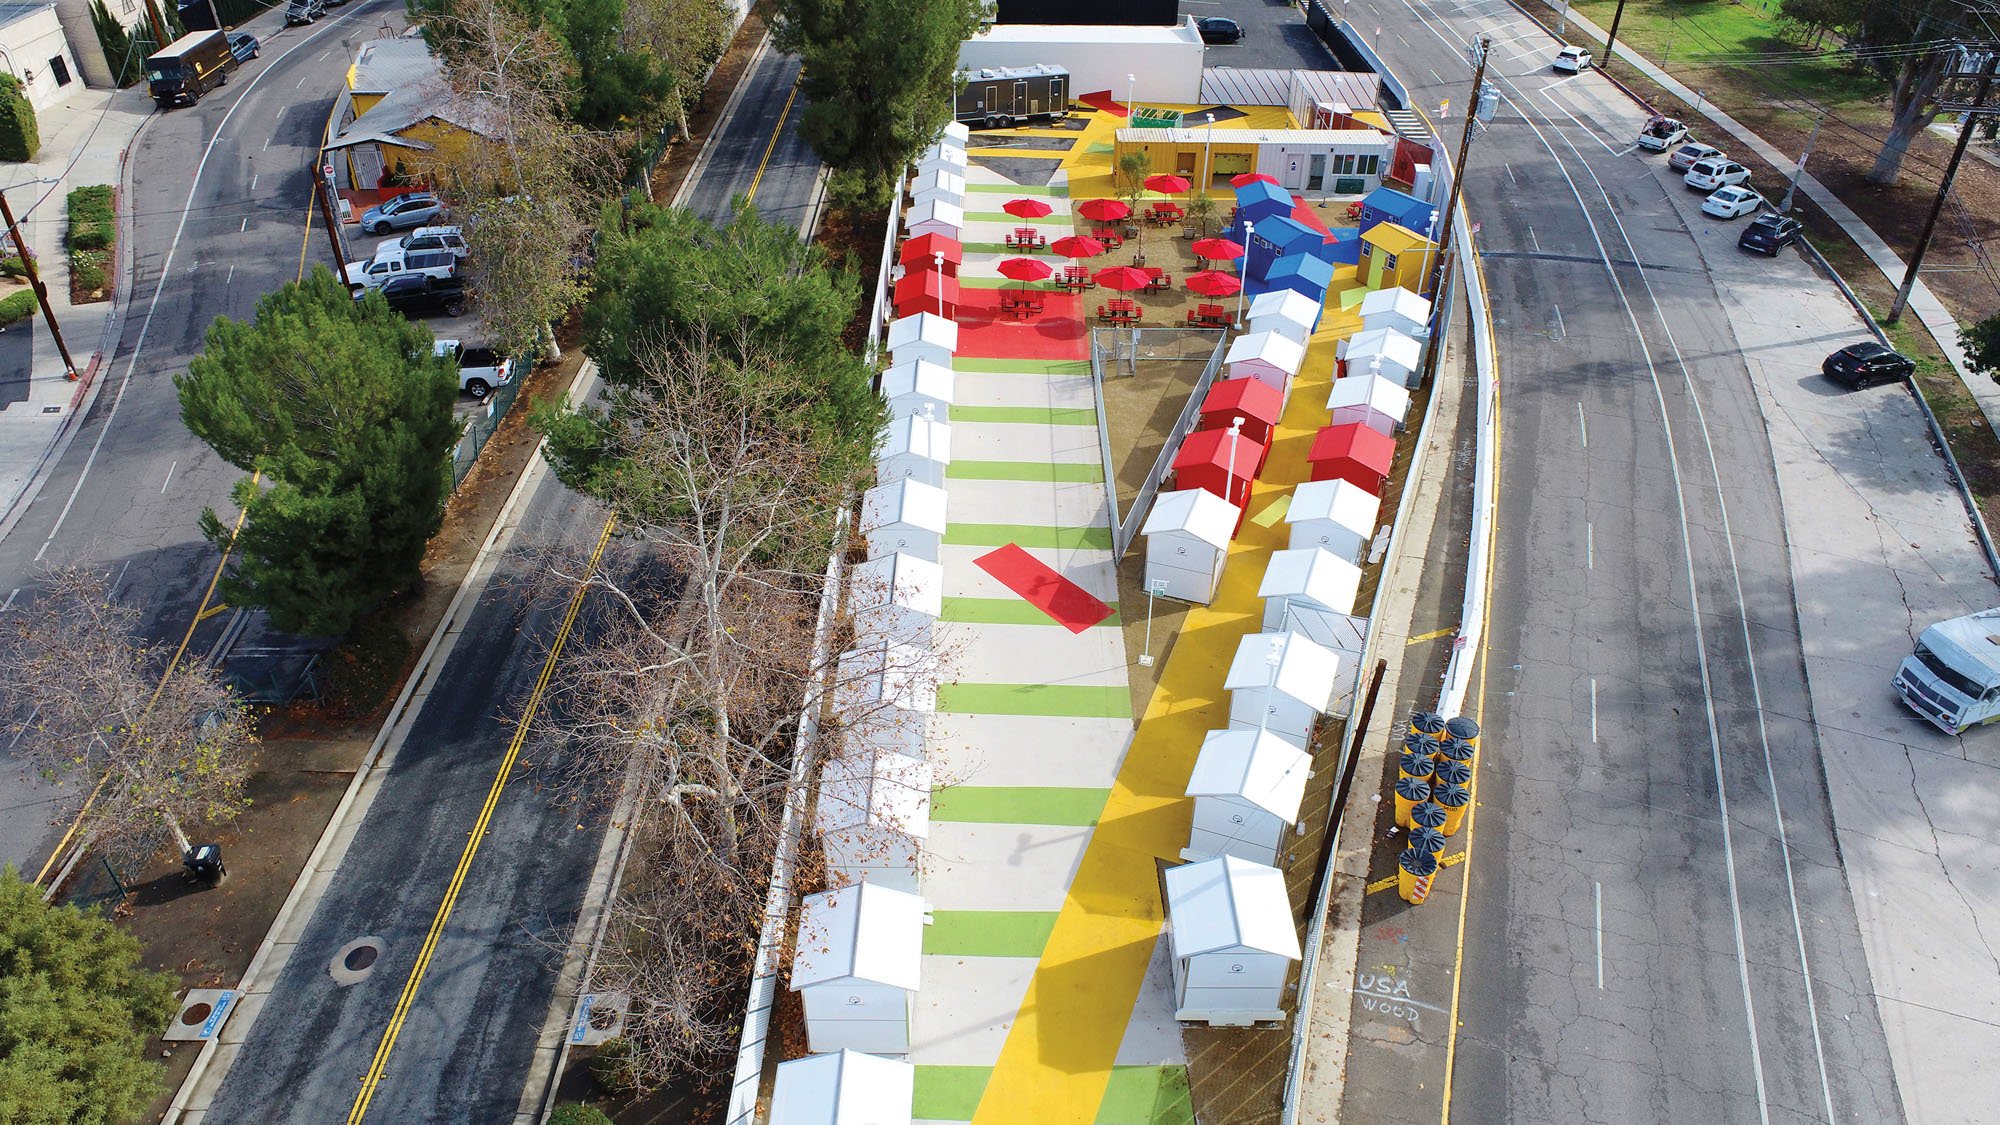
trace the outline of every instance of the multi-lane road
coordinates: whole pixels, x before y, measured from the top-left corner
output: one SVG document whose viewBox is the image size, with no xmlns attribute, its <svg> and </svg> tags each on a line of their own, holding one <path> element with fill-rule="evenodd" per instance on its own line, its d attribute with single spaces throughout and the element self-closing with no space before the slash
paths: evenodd
<svg viewBox="0 0 2000 1125">
<path fill-rule="evenodd" d="M 1450 1114 L 1475 1121 L 1895 1121 L 1901 1113 L 1837 850 L 1811 715 L 1771 449 L 1745 365 L 1690 231 L 1629 142 L 1637 111 L 1596 74 L 1570 79 L 1548 70 L 1553 44 L 1499 0 L 1454 5 L 1380 0 L 1350 18 L 1386 28 L 1374 42 L 1424 111 L 1466 103 L 1471 78 L 1464 47 L 1483 31 L 1497 31 L 1488 76 L 1502 104 L 1471 153 L 1465 195 L 1480 232 L 1505 391 L 1496 566 L 1484 713 L 1497 761 L 1484 770 L 1466 916 Z"/>
</svg>

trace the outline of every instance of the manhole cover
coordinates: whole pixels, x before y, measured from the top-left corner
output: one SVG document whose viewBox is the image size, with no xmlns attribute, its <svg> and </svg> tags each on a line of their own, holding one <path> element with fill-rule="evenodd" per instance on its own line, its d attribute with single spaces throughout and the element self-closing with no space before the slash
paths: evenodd
<svg viewBox="0 0 2000 1125">
<path fill-rule="evenodd" d="M 335 954 L 328 966 L 329 973 L 336 982 L 344 986 L 356 983 L 367 976 L 385 953 L 386 941 L 379 936 L 369 935 L 354 940 L 341 947 Z"/>
<path fill-rule="evenodd" d="M 197 1026 L 206 1021 L 213 1009 L 212 1005 L 204 1002 L 199 1002 L 188 1005 L 180 1014 L 179 1019 L 182 1024 L 188 1026 Z"/>
</svg>

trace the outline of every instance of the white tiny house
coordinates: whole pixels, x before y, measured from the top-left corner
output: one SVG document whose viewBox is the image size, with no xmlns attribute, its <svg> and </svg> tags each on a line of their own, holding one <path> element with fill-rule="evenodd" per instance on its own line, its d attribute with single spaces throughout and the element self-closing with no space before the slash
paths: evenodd
<svg viewBox="0 0 2000 1125">
<path fill-rule="evenodd" d="M 950 426 L 935 411 L 891 417 L 877 439 L 876 458 L 878 483 L 884 484 L 907 478 L 942 487 L 951 458 Z"/>
<path fill-rule="evenodd" d="M 926 234 L 937 234 L 960 240 L 964 222 L 964 210 L 960 204 L 939 196 L 932 196 L 912 206 L 907 216 L 907 236 L 914 237 Z M 955 170 L 963 171 L 963 164 L 955 166 Z M 928 170 L 938 165 L 925 165 Z"/>
<path fill-rule="evenodd" d="M 1140 532 L 1146 541 L 1145 586 L 1163 596 L 1203 605 L 1211 603 L 1226 562 L 1229 545 L 1242 510 L 1207 489 L 1193 488 L 1158 494 Z"/>
<path fill-rule="evenodd" d="M 1410 393 L 1400 383 L 1381 374 L 1372 367 L 1360 372 L 1352 371 L 1334 381 L 1327 404 L 1331 426 L 1359 423 L 1392 438 L 1402 428 L 1410 405 Z"/>
<path fill-rule="evenodd" d="M 1302 344 L 1307 343 L 1316 329 L 1322 310 L 1321 304 L 1297 290 L 1282 288 L 1261 293 L 1250 301 L 1248 317 L 1251 332 L 1269 331 L 1292 339 Z"/>
<path fill-rule="evenodd" d="M 1278 869 L 1227 855 L 1167 869 L 1163 877 L 1170 934 L 1177 1020 L 1221 1026 L 1243 1026 L 1284 1018 L 1283 1001 L 1291 963 L 1300 958 L 1300 947 L 1283 875 Z"/>
<path fill-rule="evenodd" d="M 1231 692 L 1230 729 L 1268 730 L 1290 740 L 1303 749 L 1308 745 L 1316 719 L 1327 711 L 1335 693 L 1339 667 L 1338 655 L 1297 633 L 1256 633 L 1242 638 L 1224 680 L 1224 687 Z"/>
<path fill-rule="evenodd" d="M 1272 552 L 1257 594 L 1266 601 L 1262 627 L 1266 633 L 1284 632 L 1289 617 L 1301 611 L 1352 614 L 1362 575 L 1357 565 L 1320 546 Z"/>
<path fill-rule="evenodd" d="M 939 561 L 942 539 L 948 527 L 946 490 L 931 484 L 906 478 L 869 489 L 863 496 L 861 514 L 857 529 L 867 542 L 867 557 L 872 559 L 899 552 L 908 553 L 934 562 Z"/>
<path fill-rule="evenodd" d="M 1302 342 L 1268 330 L 1247 332 L 1233 340 L 1225 356 L 1229 379 L 1255 378 L 1287 395 L 1292 377 L 1299 371 L 1306 351 Z"/>
<path fill-rule="evenodd" d="M 958 326 L 956 322 L 930 312 L 920 312 L 890 322 L 884 345 L 896 365 L 915 360 L 923 360 L 949 368 L 953 361 L 958 344 Z"/>
<path fill-rule="evenodd" d="M 1379 497 L 1348 481 L 1335 479 L 1301 483 L 1294 490 L 1285 518 L 1289 526 L 1289 546 L 1294 549 L 1316 546 L 1323 547 L 1338 557 L 1359 564 L 1365 556 L 1376 528 L 1381 504 Z"/>
<path fill-rule="evenodd" d="M 928 200 L 937 199 L 962 206 L 966 186 L 963 176 L 949 166 L 940 165 L 919 174 L 911 181 L 910 192 L 913 203 L 922 203 Z"/>
<path fill-rule="evenodd" d="M 1195 801 L 1188 845 L 1180 853 L 1185 860 L 1201 860 L 1227 854 L 1258 863 L 1274 865 L 1297 819 L 1312 761 L 1301 749 L 1270 732 L 1232 729 L 1207 733 L 1186 787 L 1186 794 Z"/>
<path fill-rule="evenodd" d="M 1408 388 L 1414 385 L 1421 364 L 1422 346 L 1414 339 L 1393 328 L 1380 328 L 1363 331 L 1339 343 L 1337 347 L 1341 373 L 1350 375 L 1374 370 Z"/>
<path fill-rule="evenodd" d="M 929 721 L 936 711 L 938 663 L 928 650 L 900 641 L 867 638 L 840 656 L 831 693 L 844 733 L 843 752 L 847 754 L 898 753 L 918 760 L 926 757 Z"/>
<path fill-rule="evenodd" d="M 1387 328 L 1393 329 L 1420 341 L 1427 336 L 1433 306 L 1429 300 L 1408 289 L 1391 286 L 1368 293 L 1359 304 L 1363 331 Z"/>
<path fill-rule="evenodd" d="M 866 882 L 812 895 L 803 900 L 790 986 L 803 1000 L 809 1050 L 815 1054 L 846 1050 L 895 1055 L 909 1051 L 909 1003 L 920 982 L 921 949 L 926 906 L 917 895 Z"/>
<path fill-rule="evenodd" d="M 940 564 L 906 554 L 894 553 L 854 565 L 849 572 L 848 592 L 856 644 L 881 640 L 905 642 L 925 649 L 931 645 L 936 623 L 942 612 L 943 569 Z"/>
<path fill-rule="evenodd" d="M 880 380 L 881 393 L 886 401 L 891 416 L 923 415 L 927 408 L 937 420 L 948 420 L 948 413 L 955 396 L 955 372 L 947 359 L 944 363 L 918 358 L 896 363 L 882 372 Z"/>
<path fill-rule="evenodd" d="M 832 885 L 845 885 L 867 881 L 915 894 L 920 893 L 920 857 L 930 830 L 930 809 L 934 775 L 930 764 L 899 753 L 843 755 L 828 762 L 822 772 L 815 817 Z"/>
<path fill-rule="evenodd" d="M 910 1125 L 914 1107 L 915 1067 L 908 1062 L 849 1050 L 785 1061 L 776 1067 L 775 1082 L 767 1125 Z"/>
</svg>

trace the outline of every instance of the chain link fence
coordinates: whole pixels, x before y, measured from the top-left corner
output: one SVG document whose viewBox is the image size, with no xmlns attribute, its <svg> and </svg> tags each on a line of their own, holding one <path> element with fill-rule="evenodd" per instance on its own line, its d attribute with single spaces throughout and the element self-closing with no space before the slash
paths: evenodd
<svg viewBox="0 0 2000 1125">
<path fill-rule="evenodd" d="M 477 460 L 481 451 L 497 429 L 516 399 L 520 384 L 526 377 L 528 365 L 524 360 L 512 360 L 510 369 L 513 375 L 509 382 L 493 389 L 479 408 L 470 416 L 464 434 L 454 452 L 453 463 L 454 488 L 461 484 Z"/>
<path fill-rule="evenodd" d="M 1099 432 L 1106 479 L 1107 500 L 1112 514 L 1115 556 L 1121 557 L 1131 544 L 1185 435 L 1193 428 L 1201 404 L 1223 365 L 1228 333 L 1217 329 L 1165 327 L 1161 328 L 1098 328 L 1091 331 L 1090 350 L 1093 389 L 1100 421 Z M 1127 510 L 1121 512 L 1104 390 L 1105 380 L 1137 376 L 1140 363 L 1202 362 L 1203 368 L 1147 474 Z"/>
</svg>

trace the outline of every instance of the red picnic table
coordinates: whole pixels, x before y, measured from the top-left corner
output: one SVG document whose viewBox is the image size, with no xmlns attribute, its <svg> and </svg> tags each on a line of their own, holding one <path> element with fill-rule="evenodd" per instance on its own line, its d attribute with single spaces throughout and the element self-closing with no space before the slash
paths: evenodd
<svg viewBox="0 0 2000 1125">
<path fill-rule="evenodd" d="M 1201 327 L 1219 327 L 1226 326 L 1230 319 L 1227 309 L 1219 304 L 1198 303 L 1195 309 L 1189 311 L 1186 316 L 1186 321 L 1189 325 Z"/>
<path fill-rule="evenodd" d="M 1010 248 L 1028 250 L 1044 248 L 1047 244 L 1047 237 L 1039 233 L 1032 227 L 1015 228 L 1006 238 L 1006 245 Z"/>
<path fill-rule="evenodd" d="M 1181 208 L 1176 204 L 1169 202 L 1161 202 L 1145 212 L 1146 218 L 1156 226 L 1167 226 L 1182 220 L 1184 216 Z"/>
<path fill-rule="evenodd" d="M 1143 267 L 1144 271 L 1150 278 L 1145 291 L 1149 293 L 1166 292 L 1172 290 L 1172 277 L 1159 267 Z"/>
<path fill-rule="evenodd" d="M 1107 225 L 1093 227 L 1091 236 L 1103 243 L 1108 248 L 1116 248 L 1122 245 L 1124 238 L 1115 226 Z"/>
<path fill-rule="evenodd" d="M 1089 275 L 1088 270 L 1080 265 L 1065 266 L 1062 271 L 1054 280 L 1057 288 L 1067 291 L 1079 291 L 1096 287 L 1096 282 Z"/>
<path fill-rule="evenodd" d="M 1116 325 L 1137 325 L 1141 312 L 1132 300 L 1123 298 L 1113 298 L 1105 304 L 1098 305 L 1098 317 L 1108 323 Z"/>
<path fill-rule="evenodd" d="M 1044 293 L 1036 290 L 1003 288 L 1000 292 L 999 306 L 1002 310 L 1010 313 L 1017 319 L 1025 320 L 1045 310 L 1046 297 Z"/>
</svg>

